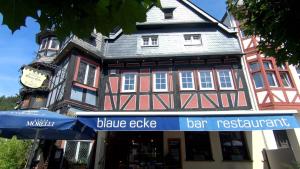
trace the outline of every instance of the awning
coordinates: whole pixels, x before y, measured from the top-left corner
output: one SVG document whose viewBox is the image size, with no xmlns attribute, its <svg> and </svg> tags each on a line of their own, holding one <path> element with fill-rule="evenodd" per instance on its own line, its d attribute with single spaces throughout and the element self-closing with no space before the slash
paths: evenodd
<svg viewBox="0 0 300 169">
<path fill-rule="evenodd" d="M 283 114 L 253 115 L 219 115 L 177 116 L 150 116 L 148 115 L 144 116 L 138 115 L 140 116 L 122 116 L 94 115 L 84 116 L 84 113 L 80 113 L 77 118 L 83 123 L 96 130 L 101 131 L 240 131 L 263 130 L 279 130 L 286 129 L 299 128 L 300 126 L 294 114 Z"/>
</svg>

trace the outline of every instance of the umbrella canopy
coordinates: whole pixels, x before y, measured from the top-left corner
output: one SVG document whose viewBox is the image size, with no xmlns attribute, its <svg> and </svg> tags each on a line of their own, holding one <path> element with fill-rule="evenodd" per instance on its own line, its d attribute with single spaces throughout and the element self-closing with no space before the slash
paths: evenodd
<svg viewBox="0 0 300 169">
<path fill-rule="evenodd" d="M 35 139 L 37 136 L 37 139 L 60 140 L 87 140 L 94 139 L 96 135 L 94 130 L 86 126 L 75 118 L 67 116 L 62 115 L 58 113 L 52 112 L 45 110 L 14 110 L 12 111 L 0 111 L 0 137 L 10 138 L 15 135 L 20 139 Z"/>
</svg>

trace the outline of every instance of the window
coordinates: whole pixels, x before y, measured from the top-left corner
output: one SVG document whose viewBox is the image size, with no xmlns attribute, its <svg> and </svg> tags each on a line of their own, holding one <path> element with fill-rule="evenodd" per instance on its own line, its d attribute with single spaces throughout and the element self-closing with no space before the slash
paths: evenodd
<svg viewBox="0 0 300 169">
<path fill-rule="evenodd" d="M 202 44 L 201 39 L 201 38 L 200 34 L 186 34 L 184 35 L 185 45 L 200 45 Z"/>
<path fill-rule="evenodd" d="M 162 9 L 164 13 L 164 18 L 167 19 L 172 19 L 173 17 L 173 12 L 175 8 L 165 8 L 163 9 Z"/>
<path fill-rule="evenodd" d="M 47 46 L 47 38 L 46 38 L 44 39 L 43 39 L 40 46 L 40 50 L 45 49 Z"/>
<path fill-rule="evenodd" d="M 263 61 L 263 65 L 265 69 L 273 69 L 272 62 L 270 61 Z"/>
<path fill-rule="evenodd" d="M 158 36 L 144 36 L 142 37 L 143 41 L 143 46 L 158 46 Z"/>
<path fill-rule="evenodd" d="M 80 63 L 77 77 L 77 81 L 80 83 L 90 86 L 95 87 L 96 70 L 96 66 L 89 64 L 83 61 L 80 61 Z"/>
<path fill-rule="evenodd" d="M 65 150 L 64 148 L 65 153 L 64 157 L 69 161 L 74 163 L 78 163 L 87 164 L 91 150 L 92 146 L 92 143 L 89 141 L 79 141 L 81 142 L 75 141 L 66 141 L 65 146 Z"/>
<path fill-rule="evenodd" d="M 223 158 L 223 160 L 249 160 L 249 155 L 245 140 L 243 132 L 219 132 L 222 150 Z"/>
<path fill-rule="evenodd" d="M 53 49 L 58 50 L 59 48 L 59 42 L 57 38 L 51 38 L 50 42 L 48 43 L 50 44 L 49 47 L 51 49 Z"/>
<path fill-rule="evenodd" d="M 278 148 L 290 148 L 290 144 L 286 130 L 273 130 L 274 135 L 277 145 Z"/>
<path fill-rule="evenodd" d="M 155 75 L 153 77 L 154 85 L 154 91 L 158 92 L 161 91 L 168 91 L 167 75 L 167 73 L 165 72 L 157 72 L 153 74 Z"/>
<path fill-rule="evenodd" d="M 300 78 L 300 68 L 296 68 L 297 73 L 299 80 Z"/>
<path fill-rule="evenodd" d="M 195 161 L 212 160 L 212 156 L 211 147 L 210 143 L 209 132 L 200 132 L 196 131 L 198 132 L 185 132 L 185 137 L 186 155 L 186 160 L 189 161 Z"/>
<path fill-rule="evenodd" d="M 291 82 L 289 76 L 287 72 L 280 72 L 280 76 L 282 80 L 283 86 L 286 87 L 292 87 Z"/>
<path fill-rule="evenodd" d="M 179 73 L 180 77 L 180 89 L 183 90 L 193 90 L 195 89 L 194 85 L 194 81 L 193 72 L 191 71 L 184 71 Z"/>
<path fill-rule="evenodd" d="M 203 70 L 199 71 L 199 76 L 200 90 L 212 90 L 214 89 L 214 85 L 213 80 L 212 71 L 210 70 Z"/>
<path fill-rule="evenodd" d="M 134 73 L 123 73 L 122 76 L 122 91 L 125 92 L 135 92 L 136 84 L 136 74 Z"/>
<path fill-rule="evenodd" d="M 256 72 L 252 74 L 253 76 L 254 83 L 256 88 L 263 88 L 264 86 L 263 80 L 261 72 Z"/>
<path fill-rule="evenodd" d="M 275 87 L 279 86 L 277 85 L 277 81 L 275 75 L 275 73 L 273 72 L 267 72 L 267 77 L 270 87 Z"/>
<path fill-rule="evenodd" d="M 94 91 L 90 90 L 75 86 L 73 86 L 71 90 L 71 94 L 70 98 L 74 100 L 86 103 L 92 105 L 96 105 L 97 103 L 96 104 L 97 99 L 97 95 L 96 91 Z"/>
<path fill-rule="evenodd" d="M 217 70 L 217 71 L 219 82 L 220 89 L 231 90 L 229 89 L 234 89 L 232 75 L 230 70 Z"/>
<path fill-rule="evenodd" d="M 260 70 L 260 66 L 259 63 L 255 62 L 251 62 L 253 63 L 250 63 L 250 67 L 251 71 L 256 71 Z"/>
</svg>

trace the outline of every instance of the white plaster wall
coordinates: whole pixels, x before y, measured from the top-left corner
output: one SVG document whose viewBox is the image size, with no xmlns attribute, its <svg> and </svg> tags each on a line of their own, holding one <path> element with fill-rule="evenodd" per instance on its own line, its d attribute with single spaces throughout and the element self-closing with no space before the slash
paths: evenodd
<svg viewBox="0 0 300 169">
<path fill-rule="evenodd" d="M 249 150 L 251 161 L 223 161 L 221 148 L 219 136 L 219 132 L 210 132 L 210 136 L 212 152 L 214 161 L 185 161 L 186 157 L 185 152 L 185 143 L 184 132 L 164 132 L 164 152 L 166 155 L 168 147 L 167 143 L 168 139 L 179 138 L 181 142 L 181 149 L 182 169 L 201 169 L 199 168 L 208 169 L 264 169 L 267 167 L 264 161 L 262 152 L 265 147 L 265 143 L 262 131 L 254 131 L 250 132 L 245 132 L 247 145 Z"/>
</svg>

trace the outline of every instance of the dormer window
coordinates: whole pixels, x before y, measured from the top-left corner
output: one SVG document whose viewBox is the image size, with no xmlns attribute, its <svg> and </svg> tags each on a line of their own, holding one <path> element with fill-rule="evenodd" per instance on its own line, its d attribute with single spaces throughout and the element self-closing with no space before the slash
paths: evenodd
<svg viewBox="0 0 300 169">
<path fill-rule="evenodd" d="M 173 19 L 173 12 L 175 8 L 164 8 L 163 10 L 164 14 L 164 18 L 167 19 Z"/>
<path fill-rule="evenodd" d="M 49 49 L 51 49 L 58 50 L 59 48 L 59 42 L 57 38 L 51 38 L 49 44 Z"/>
<path fill-rule="evenodd" d="M 201 39 L 201 35 L 199 34 L 185 34 L 184 37 L 185 43 L 183 44 L 188 45 L 201 45 L 202 43 Z"/>
<path fill-rule="evenodd" d="M 53 50 L 58 50 L 59 48 L 59 44 L 60 44 L 57 38 L 53 37 L 47 37 L 49 38 L 45 38 L 41 41 L 40 50 L 50 49 Z"/>
<path fill-rule="evenodd" d="M 158 36 L 156 35 L 154 36 L 142 36 L 143 43 L 142 46 L 158 46 Z"/>
</svg>

